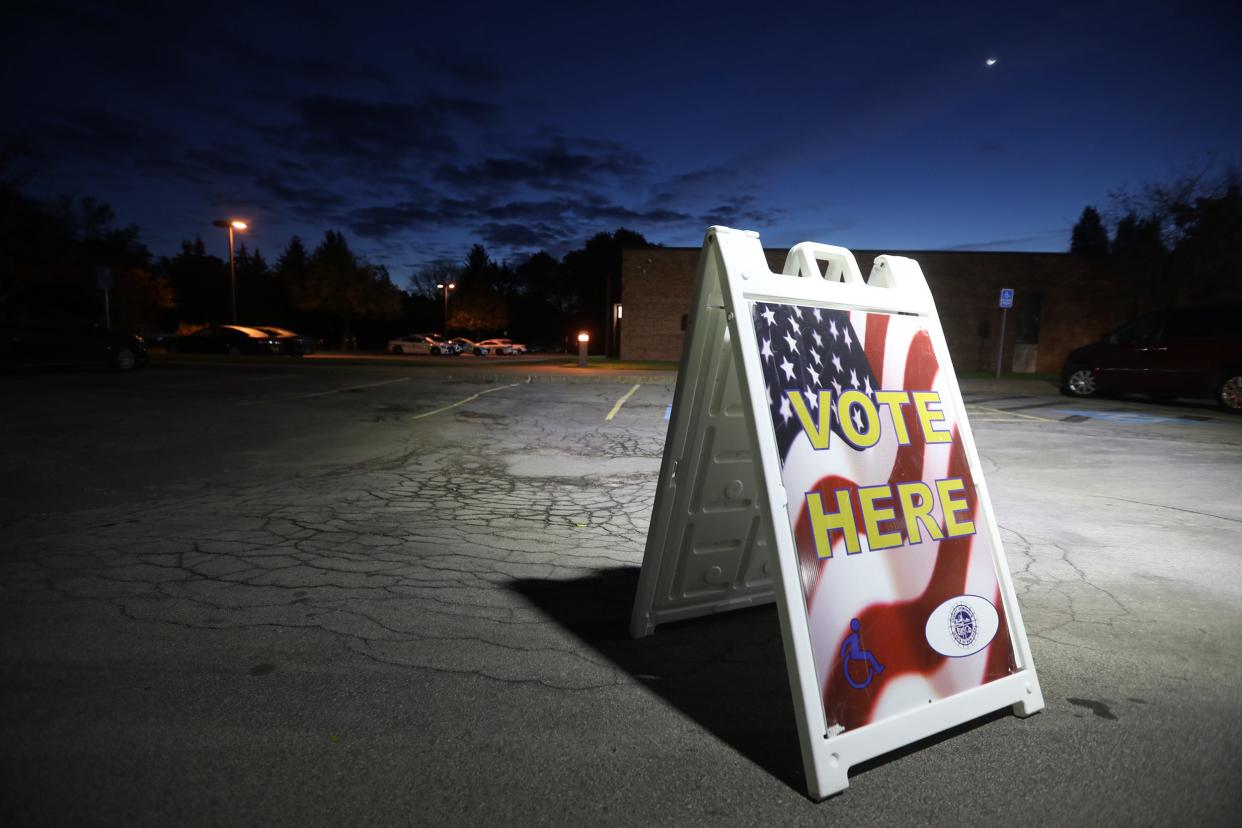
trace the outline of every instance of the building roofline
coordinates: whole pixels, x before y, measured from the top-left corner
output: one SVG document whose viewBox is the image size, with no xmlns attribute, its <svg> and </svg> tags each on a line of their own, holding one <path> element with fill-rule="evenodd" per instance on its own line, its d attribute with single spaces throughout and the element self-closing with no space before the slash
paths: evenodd
<svg viewBox="0 0 1242 828">
<path fill-rule="evenodd" d="M 863 248 L 845 248 L 852 252 L 875 253 L 883 255 L 932 254 L 965 254 L 1040 256 L 1075 256 L 1067 251 L 1062 252 L 1042 251 L 1006 251 L 978 250 L 910 249 L 892 248 L 886 249 L 861 247 Z M 680 246 L 655 246 L 651 247 L 624 247 L 622 252 L 667 251 L 699 251 L 702 247 Z M 781 247 L 770 247 L 764 246 L 764 252 L 784 252 L 790 248 Z"/>
</svg>

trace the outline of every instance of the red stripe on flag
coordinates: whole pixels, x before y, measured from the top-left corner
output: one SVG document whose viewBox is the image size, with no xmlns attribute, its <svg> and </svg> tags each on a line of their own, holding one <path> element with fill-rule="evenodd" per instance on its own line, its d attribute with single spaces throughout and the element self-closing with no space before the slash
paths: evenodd
<svg viewBox="0 0 1242 828">
<path fill-rule="evenodd" d="M 900 407 L 910 443 L 898 448 L 892 471 L 889 476 L 889 485 L 922 479 L 925 458 L 926 442 L 913 404 Z M 902 389 L 913 390 L 925 390 L 933 387 L 938 370 L 938 365 L 929 335 L 921 329 L 912 339 L 906 357 Z M 905 533 L 903 525 L 902 532 L 904 537 Z"/>
<path fill-rule="evenodd" d="M 1008 616 L 1003 604 L 999 584 L 993 598 L 993 605 L 997 610 L 1000 617 L 1000 625 L 995 638 L 989 648 L 988 657 L 983 680 L 985 683 L 1010 674 L 1016 671 L 1017 667 L 1010 636 Z"/>
<path fill-rule="evenodd" d="M 809 513 L 806 509 L 801 508 L 795 528 L 795 547 L 798 554 L 799 568 L 805 597 L 810 596 L 821 573 L 821 569 L 825 561 L 819 558 L 810 522 Z M 820 480 L 812 491 L 820 494 L 825 510 L 834 512 L 836 508 L 834 491 L 844 488 L 849 489 L 851 509 L 857 527 L 864 526 L 860 503 L 856 494 L 858 486 L 856 482 L 840 476 L 831 475 Z M 841 543 L 842 536 L 838 533 L 831 533 L 834 547 Z M 843 548 L 833 554 L 844 553 Z"/>
<path fill-rule="evenodd" d="M 871 367 L 872 372 L 876 379 L 879 388 L 884 388 L 885 379 L 883 375 L 885 350 L 887 342 L 887 334 L 890 318 L 888 314 L 876 313 L 868 313 L 866 317 L 864 353 Z"/>
</svg>

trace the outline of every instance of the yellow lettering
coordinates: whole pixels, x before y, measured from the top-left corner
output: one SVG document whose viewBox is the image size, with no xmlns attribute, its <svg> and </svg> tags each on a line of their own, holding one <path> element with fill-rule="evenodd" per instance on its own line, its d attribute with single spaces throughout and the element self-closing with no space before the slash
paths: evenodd
<svg viewBox="0 0 1242 828">
<path fill-rule="evenodd" d="M 881 432 L 877 409 L 871 399 L 860 391 L 852 389 L 842 393 L 837 404 L 837 417 L 843 434 L 848 441 L 858 449 L 865 449 L 873 446 L 880 440 Z M 867 427 L 865 432 L 858 429 L 851 416 L 851 410 L 854 405 L 860 406 L 867 422 Z"/>
<path fill-rule="evenodd" d="M 820 413 L 819 422 L 815 422 L 809 411 L 800 391 L 794 390 L 786 392 L 797 416 L 813 447 L 820 450 L 829 448 L 831 433 L 830 423 L 831 419 L 829 412 L 831 407 L 831 390 L 826 389 L 818 391 L 818 409 Z"/>
<path fill-rule="evenodd" d="M 904 520 L 906 534 L 911 544 L 919 544 L 922 540 L 919 524 L 926 530 L 931 540 L 941 541 L 944 536 L 939 525 L 932 516 L 934 502 L 931 490 L 924 482 L 908 482 L 897 484 L 897 494 Z"/>
<path fill-rule="evenodd" d="M 902 406 L 910 403 L 909 394 L 904 391 L 876 391 L 875 396 L 877 403 L 887 408 L 890 413 L 898 443 L 906 446 L 910 441 L 908 432 L 902 411 Z"/>
<path fill-rule="evenodd" d="M 845 543 L 847 554 L 855 554 L 861 551 L 857 535 L 857 527 L 849 497 L 849 489 L 841 488 L 834 491 L 837 510 L 833 513 L 825 513 L 821 496 L 818 492 L 807 493 L 806 498 L 818 558 L 832 558 L 831 530 L 837 530 L 841 532 Z"/>
<path fill-rule="evenodd" d="M 917 412 L 924 438 L 927 443 L 947 443 L 952 441 L 952 433 L 935 429 L 934 424 L 945 420 L 945 415 L 941 409 L 931 409 L 927 406 L 933 404 L 940 405 L 940 400 L 938 394 L 932 391 L 916 391 L 911 394 Z"/>
<path fill-rule="evenodd" d="M 974 534 L 975 528 L 972 520 L 958 520 L 955 513 L 968 509 L 969 505 L 965 497 L 965 485 L 962 479 L 957 478 L 936 481 L 936 485 L 943 511 L 946 531 L 949 537 L 956 537 Z M 963 496 L 959 500 L 953 498 L 954 493 L 959 493 Z"/>
<path fill-rule="evenodd" d="M 884 532 L 880 531 L 879 523 L 895 519 L 896 515 L 894 508 L 877 506 L 875 502 L 880 499 L 891 497 L 892 493 L 889 485 L 884 484 L 859 488 L 858 493 L 869 549 L 876 550 L 895 547 L 902 545 L 902 536 L 898 531 Z"/>
</svg>

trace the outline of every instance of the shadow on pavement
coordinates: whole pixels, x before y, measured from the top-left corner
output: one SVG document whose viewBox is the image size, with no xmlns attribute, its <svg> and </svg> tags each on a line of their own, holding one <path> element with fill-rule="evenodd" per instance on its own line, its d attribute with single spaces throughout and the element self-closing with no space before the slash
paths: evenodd
<svg viewBox="0 0 1242 828">
<path fill-rule="evenodd" d="M 568 630 L 720 740 L 804 796 L 807 791 L 775 605 L 732 611 L 724 614 L 662 625 L 647 639 L 631 639 L 628 626 L 639 575 L 639 567 L 619 567 L 574 580 L 518 579 L 513 588 Z M 1011 715 L 1007 707 L 851 767 L 850 777 L 882 766 Z"/>
<path fill-rule="evenodd" d="M 570 581 L 526 579 L 517 581 L 514 588 L 553 619 L 719 739 L 802 794 L 806 789 L 776 610 L 772 605 L 660 626 L 653 635 L 637 641 L 629 637 L 628 626 L 639 575 L 638 567 L 621 567 Z"/>
</svg>

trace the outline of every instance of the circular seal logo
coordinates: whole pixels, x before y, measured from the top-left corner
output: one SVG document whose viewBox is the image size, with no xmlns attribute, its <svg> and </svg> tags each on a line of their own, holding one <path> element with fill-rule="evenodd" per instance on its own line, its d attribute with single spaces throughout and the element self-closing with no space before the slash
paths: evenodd
<svg viewBox="0 0 1242 828">
<path fill-rule="evenodd" d="M 958 603 L 952 607 L 949 613 L 949 630 L 955 642 L 963 648 L 968 648 L 975 642 L 978 632 L 975 614 L 971 607 L 965 603 Z"/>
</svg>

